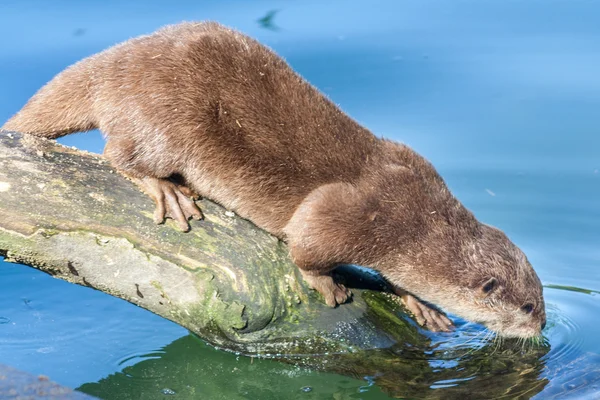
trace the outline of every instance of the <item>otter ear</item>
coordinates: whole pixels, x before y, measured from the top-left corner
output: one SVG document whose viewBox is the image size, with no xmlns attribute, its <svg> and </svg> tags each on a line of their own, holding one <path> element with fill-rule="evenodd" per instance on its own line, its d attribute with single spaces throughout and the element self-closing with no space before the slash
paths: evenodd
<svg viewBox="0 0 600 400">
<path fill-rule="evenodd" d="M 479 294 L 481 298 L 486 297 L 496 290 L 499 285 L 499 283 L 497 279 L 493 277 L 492 277 L 481 285 L 479 290 Z"/>
</svg>

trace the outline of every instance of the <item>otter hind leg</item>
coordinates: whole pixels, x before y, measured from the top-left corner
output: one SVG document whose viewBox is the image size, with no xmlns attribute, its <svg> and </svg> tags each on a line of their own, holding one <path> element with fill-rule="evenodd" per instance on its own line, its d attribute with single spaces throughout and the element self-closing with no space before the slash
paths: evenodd
<svg viewBox="0 0 600 400">
<path fill-rule="evenodd" d="M 403 304 L 415 317 L 418 324 L 434 332 L 450 332 L 454 326 L 451 320 L 448 318 L 441 312 L 430 307 L 403 289 L 394 285 L 393 290 L 399 296 Z"/>
<path fill-rule="evenodd" d="M 147 194 L 153 199 L 156 205 L 154 216 L 154 222 L 160 224 L 164 222 L 165 218 L 170 218 L 175 220 L 180 230 L 185 232 L 189 230 L 189 226 L 188 221 L 190 218 L 198 220 L 202 219 L 202 214 L 192 198 L 197 197 L 188 187 L 175 183 L 168 179 L 148 177 L 143 178 L 132 178 L 133 181 Z"/>
<path fill-rule="evenodd" d="M 318 291 L 324 298 L 327 305 L 334 307 L 338 304 L 344 304 L 352 295 L 351 291 L 342 284 L 335 281 L 330 273 L 322 274 L 320 272 L 301 270 L 304 280 L 308 283 L 310 287 Z"/>
</svg>

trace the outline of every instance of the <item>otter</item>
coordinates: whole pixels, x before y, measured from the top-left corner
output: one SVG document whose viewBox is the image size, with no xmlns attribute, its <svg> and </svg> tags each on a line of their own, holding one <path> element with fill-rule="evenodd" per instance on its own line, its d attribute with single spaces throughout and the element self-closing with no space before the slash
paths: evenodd
<svg viewBox="0 0 600 400">
<path fill-rule="evenodd" d="M 189 218 L 202 219 L 192 194 L 210 198 L 286 242 L 292 258 L 308 284 L 322 294 L 327 305 L 334 306 L 348 301 L 351 291 L 335 279 L 332 271 L 340 264 L 357 264 L 372 268 L 386 278 L 420 324 L 434 330 L 450 330 L 452 322 L 428 303 L 484 326 L 504 337 L 538 337 L 546 322 L 541 282 L 524 254 L 499 229 L 480 223 L 451 193 L 432 165 L 406 145 L 379 138 L 353 120 L 300 76 L 278 55 L 248 36 L 213 22 L 185 22 L 124 42 L 70 66 L 38 91 L 1 129 L 50 138 L 99 128 L 107 140 L 104 155 L 115 168 L 138 184 L 156 202 L 155 222 L 162 223 L 166 217 L 174 219 L 183 232 L 189 229 Z"/>
</svg>

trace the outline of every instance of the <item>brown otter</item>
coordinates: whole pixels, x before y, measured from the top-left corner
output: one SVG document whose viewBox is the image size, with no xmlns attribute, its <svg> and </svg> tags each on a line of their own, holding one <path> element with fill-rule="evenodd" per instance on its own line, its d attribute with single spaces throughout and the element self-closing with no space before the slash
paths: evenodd
<svg viewBox="0 0 600 400">
<path fill-rule="evenodd" d="M 215 23 L 180 23 L 131 40 L 83 60 L 66 69 L 45 86 L 2 128 L 53 138 L 98 127 L 108 138 L 104 154 L 116 168 L 136 181 L 156 202 L 155 221 L 162 222 L 166 216 L 175 219 L 183 230 L 187 230 L 189 217 L 202 218 L 190 195 L 191 190 L 216 201 L 287 242 L 293 258 L 308 283 L 321 293 L 331 307 L 346 301 L 351 292 L 334 280 L 330 272 L 339 264 L 361 264 L 375 269 L 388 279 L 420 322 L 435 330 L 447 330 L 452 324 L 445 316 L 419 302 L 418 297 L 507 336 L 529 337 L 539 335 L 546 321 L 541 283 L 525 256 L 500 230 L 479 223 L 452 195 L 432 165 L 405 145 L 381 139 L 356 123 L 296 73 L 275 53 L 247 36 Z"/>
</svg>

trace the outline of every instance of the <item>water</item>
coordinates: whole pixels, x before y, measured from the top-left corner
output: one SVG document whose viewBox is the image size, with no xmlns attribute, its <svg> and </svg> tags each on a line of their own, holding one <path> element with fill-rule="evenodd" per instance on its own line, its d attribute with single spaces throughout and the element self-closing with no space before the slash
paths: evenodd
<svg viewBox="0 0 600 400">
<path fill-rule="evenodd" d="M 546 336 L 550 351 L 534 357 L 530 370 L 498 372 L 491 376 L 468 369 L 469 356 L 499 360 L 505 356 L 491 344 L 477 350 L 478 339 L 461 346 L 470 336 L 471 324 L 462 325 L 454 335 L 433 334 L 428 348 L 397 349 L 399 376 L 363 370 L 350 377 L 272 361 L 251 359 L 212 349 L 177 326 L 139 308 L 90 289 L 67 284 L 24 266 L 0 262 L 0 362 L 34 373 L 47 374 L 57 381 L 105 398 L 298 398 L 375 399 L 399 396 L 450 398 L 460 395 L 460 390 L 502 384 L 509 388 L 517 375 L 521 381 L 509 397 L 600 398 L 600 228 L 600 113 L 600 24 L 600 3 L 588 1 L 444 0 L 294 2 L 246 1 L 117 2 L 113 1 L 55 2 L 4 0 L 0 5 L 0 121 L 6 120 L 43 84 L 69 64 L 120 41 L 181 20 L 214 19 L 243 31 L 275 49 L 298 71 L 375 134 L 406 142 L 433 162 L 454 192 L 482 221 L 502 228 L 528 255 L 544 284 L 548 315 Z M 97 152 L 103 148 L 98 132 L 64 138 L 61 142 Z M 424 359 L 434 371 L 426 380 L 411 375 L 411 367 Z M 257 21 L 277 9 L 270 23 Z"/>
</svg>

